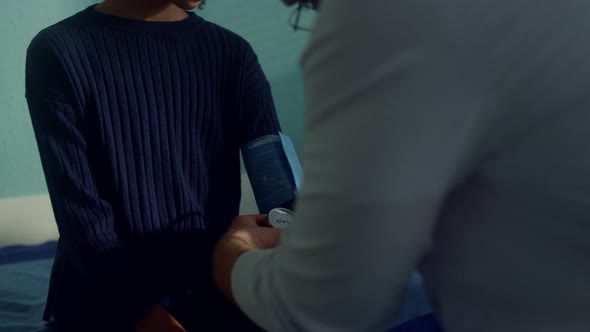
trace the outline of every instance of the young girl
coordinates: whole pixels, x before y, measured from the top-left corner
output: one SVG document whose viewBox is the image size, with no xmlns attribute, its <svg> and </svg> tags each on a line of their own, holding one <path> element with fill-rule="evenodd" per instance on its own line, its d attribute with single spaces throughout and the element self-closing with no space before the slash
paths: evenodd
<svg viewBox="0 0 590 332">
<path fill-rule="evenodd" d="M 26 95 L 60 235 L 44 320 L 55 320 L 58 325 L 76 330 L 124 331 L 247 330 L 258 329 L 218 295 L 210 278 L 210 258 L 212 246 L 238 212 L 240 197 L 240 173 L 239 148 L 255 138 L 280 132 L 269 84 L 250 45 L 239 36 L 186 11 L 200 5 L 202 1 L 180 0 L 106 0 L 38 33 L 31 44 L 27 55 Z"/>
</svg>

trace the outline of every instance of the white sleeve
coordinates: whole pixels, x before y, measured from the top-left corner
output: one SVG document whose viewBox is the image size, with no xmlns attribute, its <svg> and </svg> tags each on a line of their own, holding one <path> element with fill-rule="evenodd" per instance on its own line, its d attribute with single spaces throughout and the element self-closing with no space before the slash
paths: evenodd
<svg viewBox="0 0 590 332">
<path fill-rule="evenodd" d="M 297 207 L 297 219 L 284 235 L 278 248 L 272 250 L 248 252 L 241 256 L 233 269 L 232 286 L 237 303 L 253 321 L 269 331 L 378 331 L 390 327 L 393 322 L 410 275 L 430 246 L 437 214 L 448 192 L 474 161 L 475 144 L 484 132 L 482 87 L 469 78 L 461 60 L 453 57 L 455 42 L 439 9 L 438 1 L 385 1 L 325 0 L 311 42 L 302 59 L 308 104 L 303 161 L 305 180 Z"/>
</svg>

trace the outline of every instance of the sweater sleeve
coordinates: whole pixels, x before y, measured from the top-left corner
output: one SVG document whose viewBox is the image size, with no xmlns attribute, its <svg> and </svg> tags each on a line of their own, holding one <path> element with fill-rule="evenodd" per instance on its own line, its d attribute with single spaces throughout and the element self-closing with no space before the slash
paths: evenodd
<svg viewBox="0 0 590 332">
<path fill-rule="evenodd" d="M 240 147 L 252 140 L 265 135 L 276 134 L 281 130 L 272 94 L 270 85 L 260 65 L 257 57 L 254 51 L 248 43 L 244 41 L 243 54 L 243 91 L 240 127 Z"/>
<path fill-rule="evenodd" d="M 67 75 L 63 64 L 52 49 L 48 40 L 39 34 L 33 41 L 28 49 L 26 71 L 26 95 L 33 126 L 51 200 L 60 235 L 60 242 L 66 248 L 67 258 L 73 262 L 83 277 L 91 294 L 96 294 L 97 298 L 90 299 L 101 312 L 96 313 L 106 321 L 131 324 L 143 316 L 156 301 L 147 276 L 141 272 L 139 266 L 117 234 L 115 218 L 111 204 L 100 197 L 93 177 L 92 166 L 89 162 L 86 139 L 82 129 L 83 112 L 75 101 L 72 85 L 68 84 Z"/>
<path fill-rule="evenodd" d="M 296 221 L 283 233 L 279 247 L 274 249 L 247 252 L 238 259 L 232 274 L 232 287 L 236 301 L 251 319 L 268 331 L 383 331 L 392 326 L 410 276 L 431 245 L 437 215 L 448 193 L 470 167 L 483 129 L 483 90 L 468 78 L 459 58 L 454 57 L 454 43 L 437 11 L 437 1 L 367 1 L 360 6 L 353 0 L 326 0 L 322 5 L 312 39 L 302 61 L 308 103 L 303 163 L 306 180 L 299 198 Z"/>
</svg>

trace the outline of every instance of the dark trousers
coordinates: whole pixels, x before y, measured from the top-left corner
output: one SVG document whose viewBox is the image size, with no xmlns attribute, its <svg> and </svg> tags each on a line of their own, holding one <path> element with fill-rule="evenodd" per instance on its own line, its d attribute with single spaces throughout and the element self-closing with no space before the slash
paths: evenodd
<svg viewBox="0 0 590 332">
<path fill-rule="evenodd" d="M 430 314 L 412 319 L 401 324 L 389 330 L 388 332 L 444 332 L 442 326 L 434 314 Z"/>
<path fill-rule="evenodd" d="M 234 331 L 239 332 L 259 332 L 263 331 L 236 307 L 227 301 L 218 294 L 203 297 L 195 296 L 190 296 L 180 303 L 172 304 L 166 306 L 169 312 L 186 328 L 188 332 L 230 332 Z"/>
<path fill-rule="evenodd" d="M 174 300 L 164 301 L 163 305 L 182 325 L 189 332 L 259 332 L 263 331 L 252 322 L 236 307 L 227 301 L 218 294 L 210 294 L 201 296 L 189 295 L 175 298 Z M 45 332 L 134 332 L 133 326 L 124 326 L 120 324 L 112 322 L 97 321 L 71 324 L 58 319 L 52 321 L 47 324 L 46 328 L 40 331 Z"/>
</svg>

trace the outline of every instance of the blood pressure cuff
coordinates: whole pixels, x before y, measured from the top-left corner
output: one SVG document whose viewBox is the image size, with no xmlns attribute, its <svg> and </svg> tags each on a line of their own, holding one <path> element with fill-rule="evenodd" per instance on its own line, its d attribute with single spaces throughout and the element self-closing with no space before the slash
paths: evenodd
<svg viewBox="0 0 590 332">
<path fill-rule="evenodd" d="M 245 167 L 253 190 L 255 199 L 260 213 L 267 214 L 271 209 L 282 206 L 288 202 L 292 202 L 302 183 L 302 171 L 301 166 L 291 140 L 288 136 L 280 133 L 277 135 L 271 135 L 263 136 L 249 142 L 241 148 Z"/>
</svg>

